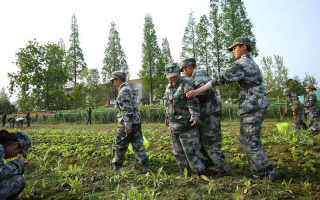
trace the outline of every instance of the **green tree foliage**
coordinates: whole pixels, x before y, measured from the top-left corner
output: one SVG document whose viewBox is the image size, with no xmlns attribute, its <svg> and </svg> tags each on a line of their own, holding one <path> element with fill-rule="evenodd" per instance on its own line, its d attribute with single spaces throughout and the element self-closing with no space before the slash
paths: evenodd
<svg viewBox="0 0 320 200">
<path fill-rule="evenodd" d="M 84 59 L 83 55 L 82 50 L 80 47 L 79 35 L 77 21 L 76 17 L 73 13 L 72 17 L 71 28 L 70 42 L 70 46 L 67 52 L 66 61 L 66 65 L 68 66 L 69 70 L 70 73 L 73 78 L 73 83 L 74 87 L 77 83 L 77 80 L 82 78 L 82 74 L 81 73 L 87 68 Z"/>
<path fill-rule="evenodd" d="M 268 95 L 274 97 L 278 96 L 282 96 L 283 90 L 287 86 L 288 76 L 288 70 L 283 64 L 283 58 L 277 55 L 274 55 L 274 61 L 272 57 L 263 57 L 261 61 L 262 66 L 263 84 L 267 89 L 273 89 L 273 92 Z"/>
<path fill-rule="evenodd" d="M 155 98 L 158 99 L 162 99 L 164 95 L 165 90 L 168 83 L 168 81 L 165 74 L 165 66 L 173 62 L 173 61 L 170 49 L 169 43 L 167 38 L 164 38 L 162 41 L 161 60 L 162 60 L 160 69 L 158 69 L 157 79 L 158 85 L 158 86 L 155 91 Z"/>
<path fill-rule="evenodd" d="M 1 99 L 4 98 L 8 99 L 8 96 L 6 92 L 5 93 L 5 88 L 2 87 L 0 93 L 0 97 Z"/>
<path fill-rule="evenodd" d="M 286 82 L 286 88 L 289 88 L 291 92 L 292 92 L 298 95 L 299 96 L 305 94 L 305 90 L 301 83 L 301 82 L 298 77 L 296 77 L 292 79 L 288 79 Z"/>
<path fill-rule="evenodd" d="M 261 61 L 262 67 L 262 69 L 263 83 L 264 86 L 269 89 L 274 88 L 275 88 L 274 66 L 273 64 L 272 57 L 263 57 Z M 270 95 L 271 97 L 271 94 Z"/>
<path fill-rule="evenodd" d="M 105 90 L 105 85 L 98 85 L 100 84 L 100 80 L 99 71 L 96 69 L 90 69 L 87 76 L 86 87 L 87 95 L 88 99 L 88 103 L 90 107 L 103 105 L 103 101 L 104 103 L 106 101 Z"/>
<path fill-rule="evenodd" d="M 308 85 L 314 85 L 316 88 L 318 83 L 315 76 L 313 74 L 313 76 L 309 74 L 306 72 L 302 82 L 303 87 L 306 87 Z"/>
<path fill-rule="evenodd" d="M 15 106 L 11 104 L 7 98 L 0 98 L 0 113 L 1 115 L 6 112 L 7 112 L 7 114 L 17 113 L 17 110 Z"/>
<path fill-rule="evenodd" d="M 226 67 L 225 59 L 226 55 L 223 43 L 223 38 L 222 40 L 223 33 L 221 29 L 221 25 L 222 23 L 221 18 L 219 14 L 219 0 L 210 0 L 210 8 L 211 8 L 209 16 L 210 21 L 209 21 L 211 29 L 211 43 L 212 61 L 212 65 L 210 69 L 209 67 L 209 74 L 211 74 L 221 72 L 221 69 L 227 68 Z"/>
<path fill-rule="evenodd" d="M 10 103 L 10 102 L 4 88 L 2 87 L 1 91 L 0 92 L 0 115 L 4 114 L 3 113 L 7 112 L 7 114 L 9 114 L 16 113 L 17 111 L 16 107 Z"/>
<path fill-rule="evenodd" d="M 68 79 L 67 69 L 64 64 L 64 59 L 65 53 L 60 47 L 55 44 L 39 45 L 39 43 L 35 41 L 29 41 L 29 44 L 25 48 L 21 48 L 19 52 L 15 54 L 17 58 L 16 63 L 19 69 L 18 73 L 7 74 L 10 78 L 10 94 L 17 90 L 18 94 L 18 101 L 19 105 L 22 110 L 38 108 L 41 109 L 57 109 L 62 107 L 61 100 L 60 98 L 63 97 L 63 88 Z"/>
<path fill-rule="evenodd" d="M 65 51 L 65 44 L 62 38 L 60 38 L 58 42 L 58 45 L 61 49 Z"/>
<path fill-rule="evenodd" d="M 211 63 L 212 62 L 211 43 L 210 33 L 209 26 L 209 22 L 205 14 L 201 16 L 200 21 L 196 27 L 196 32 L 195 30 L 196 36 L 196 40 L 195 44 L 198 58 L 197 66 L 205 68 L 208 74 L 212 74 Z"/>
<path fill-rule="evenodd" d="M 258 50 L 256 46 L 256 42 L 255 37 L 252 31 L 253 25 L 248 17 L 243 0 L 220 0 L 221 10 L 221 17 L 223 33 L 223 40 L 225 45 L 224 47 L 225 49 L 233 43 L 234 39 L 241 36 L 245 36 L 250 38 L 252 42 L 252 48 L 251 55 L 254 57 L 258 56 Z M 231 53 L 229 57 L 230 62 L 234 62 L 234 58 Z"/>
<path fill-rule="evenodd" d="M 103 69 L 102 67 L 103 82 L 106 83 L 106 88 L 110 98 L 115 98 L 116 96 L 117 91 L 115 87 L 110 83 L 108 83 L 108 81 L 111 77 L 112 72 L 117 71 L 121 71 L 125 72 L 127 76 L 128 81 L 130 76 L 129 72 L 125 54 L 123 49 L 120 43 L 120 39 L 118 31 L 116 29 L 116 24 L 112 21 L 109 34 L 108 43 L 104 53 L 105 53 L 105 56 L 103 60 Z"/>
<path fill-rule="evenodd" d="M 191 11 L 189 15 L 189 18 L 187 26 L 185 29 L 184 35 L 182 41 L 182 51 L 180 55 L 181 60 L 183 60 L 187 58 L 193 58 L 197 60 L 196 44 L 196 22 L 194 17 L 193 16 L 193 11 Z"/>
<path fill-rule="evenodd" d="M 86 89 L 84 85 L 84 83 L 79 83 L 81 84 L 78 84 L 74 87 L 72 88 L 72 92 L 68 98 L 69 100 L 69 107 L 72 108 L 82 108 L 86 107 L 87 103 L 86 101 L 87 99 L 86 93 Z"/>
<path fill-rule="evenodd" d="M 159 70 L 162 70 L 163 66 L 161 56 L 161 50 L 158 44 L 157 39 L 156 33 L 151 15 L 147 14 L 145 18 L 144 31 L 144 40 L 142 44 L 142 68 L 139 73 L 139 77 L 141 78 L 144 85 L 145 90 L 150 93 L 150 101 L 152 104 L 153 100 L 153 96 L 159 85 L 157 78 L 157 77 L 160 73 Z"/>
</svg>

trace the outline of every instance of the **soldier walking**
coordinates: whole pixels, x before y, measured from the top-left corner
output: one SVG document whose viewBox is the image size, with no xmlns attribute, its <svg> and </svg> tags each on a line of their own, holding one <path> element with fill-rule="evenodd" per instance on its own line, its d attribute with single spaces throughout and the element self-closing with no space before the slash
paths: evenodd
<svg viewBox="0 0 320 200">
<path fill-rule="evenodd" d="M 88 125 L 89 121 L 91 126 L 91 121 L 92 111 L 90 106 L 87 112 L 87 115 L 88 119 L 86 125 Z"/>
<path fill-rule="evenodd" d="M 2 127 L 5 128 L 6 121 L 7 117 L 7 112 L 5 112 L 2 116 Z"/>
<path fill-rule="evenodd" d="M 215 87 L 213 85 L 212 89 L 199 94 L 197 97 L 200 103 L 200 120 L 198 124 L 201 142 L 201 152 L 206 161 L 208 161 L 213 164 L 216 168 L 217 172 L 218 173 L 211 177 L 209 177 L 214 179 L 222 177 L 227 175 L 226 170 L 224 165 L 225 157 L 221 149 L 222 138 L 221 135 L 221 122 L 222 104 L 220 99 L 217 94 Z M 190 82 L 194 89 L 197 89 L 204 85 L 211 80 L 207 73 L 203 70 L 196 70 L 196 60 L 193 58 L 183 60 L 180 64 L 181 70 L 184 74 L 190 78 Z"/>
<path fill-rule="evenodd" d="M 113 84 L 118 90 L 118 95 L 116 99 L 116 106 L 119 111 L 117 118 L 118 122 L 116 135 L 116 139 L 113 145 L 113 152 L 114 156 L 112 161 L 114 165 L 114 170 L 117 171 L 123 166 L 124 158 L 126 152 L 128 148 L 129 143 L 131 143 L 133 151 L 135 154 L 135 158 L 138 165 L 142 166 L 142 170 L 136 174 L 144 174 L 148 173 L 149 165 L 149 159 L 147 155 L 146 150 L 143 144 L 143 137 L 141 127 L 141 119 L 140 114 L 137 108 L 136 95 L 134 91 L 126 81 L 126 74 L 120 71 L 116 71 L 112 73 L 111 80 Z"/>
<path fill-rule="evenodd" d="M 307 124 L 302 120 L 302 117 L 304 108 L 296 94 L 291 92 L 289 89 L 290 88 L 287 88 L 283 90 L 283 95 L 287 96 L 286 97 L 286 103 L 285 114 L 287 114 L 289 105 L 291 104 L 291 108 L 293 112 L 293 118 L 295 126 L 295 130 L 298 131 L 302 128 L 301 127 L 306 130 L 308 129 L 308 128 Z"/>
<path fill-rule="evenodd" d="M 199 102 L 197 98 L 187 98 L 186 93 L 194 88 L 190 84 L 187 80 L 180 78 L 180 69 L 178 63 L 173 63 L 166 66 L 165 73 L 170 82 L 167 87 L 165 93 L 164 98 L 166 110 L 166 118 L 165 122 L 167 126 L 170 126 L 173 152 L 180 170 L 183 172 L 185 168 L 190 172 L 190 170 L 195 173 L 200 175 L 205 168 L 200 151 L 201 145 L 199 131 L 197 127 L 197 124 L 199 120 L 200 114 Z"/>
<path fill-rule="evenodd" d="M 29 110 L 27 110 L 26 113 L 26 117 L 27 127 L 31 127 L 30 126 L 31 119 Z"/>
<path fill-rule="evenodd" d="M 308 92 L 308 93 L 305 99 L 306 112 L 307 116 L 309 129 L 312 134 L 315 135 L 319 134 L 319 127 L 318 118 L 317 111 L 318 113 L 317 102 L 317 97 L 313 90 L 317 90 L 316 89 L 314 85 L 308 85 L 306 88 L 306 92 Z"/>
<path fill-rule="evenodd" d="M 213 75 L 213 79 L 203 86 L 187 93 L 187 97 L 194 97 L 203 92 L 212 89 L 213 86 L 228 84 L 234 82 L 238 83 L 242 90 L 239 95 L 238 102 L 238 115 L 241 119 L 240 124 L 240 133 L 239 137 L 240 143 L 248 158 L 250 168 L 252 175 L 249 177 L 255 179 L 267 176 L 272 182 L 280 178 L 279 174 L 272 165 L 264 153 L 262 149 L 260 138 L 262 123 L 266 115 L 269 103 L 265 95 L 267 92 L 266 88 L 262 86 L 262 78 L 260 70 L 258 66 L 250 56 L 251 46 L 251 42 L 249 38 L 245 37 L 239 37 L 234 40 L 233 45 L 228 48 L 228 50 L 233 52 L 237 60 L 224 72 L 220 72 Z"/>
</svg>

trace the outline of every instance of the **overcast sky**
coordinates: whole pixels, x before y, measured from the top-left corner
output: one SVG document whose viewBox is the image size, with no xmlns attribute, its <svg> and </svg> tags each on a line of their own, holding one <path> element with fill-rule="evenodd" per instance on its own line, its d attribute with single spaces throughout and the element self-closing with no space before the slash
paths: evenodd
<svg viewBox="0 0 320 200">
<path fill-rule="evenodd" d="M 141 65 L 144 17 L 147 13 L 152 14 L 158 41 L 160 46 L 164 37 L 168 38 L 172 55 L 175 62 L 179 62 L 184 30 L 187 24 L 189 12 L 193 10 L 197 23 L 202 15 L 210 13 L 209 0 L 93 0 L 89 1 L 77 0 L 12 0 L 10 1 L 0 1 L 0 36 L 1 40 L 0 49 L 0 88 L 5 87 L 6 91 L 9 84 L 7 73 L 15 73 L 18 69 L 12 62 L 16 61 L 15 53 L 27 45 L 29 40 L 36 39 L 40 44 L 57 43 L 59 38 L 63 39 L 67 50 L 69 46 L 69 39 L 71 32 L 71 22 L 72 14 L 75 14 L 78 22 L 79 37 L 80 43 L 88 68 L 97 68 L 100 72 L 103 65 L 104 52 L 108 41 L 108 36 L 111 22 L 114 21 L 121 40 L 121 44 L 125 52 L 131 77 L 136 78 Z M 319 61 L 318 60 L 320 44 L 320 13 L 320 0 L 245 0 L 246 11 L 254 26 L 253 32 L 256 38 L 259 55 L 255 60 L 260 67 L 262 57 L 277 55 L 283 57 L 284 64 L 289 70 L 289 77 L 293 78 L 296 74 L 302 79 L 306 72 L 317 77 L 318 87 L 320 83 Z M 11 100 L 16 100 L 14 95 Z"/>
</svg>

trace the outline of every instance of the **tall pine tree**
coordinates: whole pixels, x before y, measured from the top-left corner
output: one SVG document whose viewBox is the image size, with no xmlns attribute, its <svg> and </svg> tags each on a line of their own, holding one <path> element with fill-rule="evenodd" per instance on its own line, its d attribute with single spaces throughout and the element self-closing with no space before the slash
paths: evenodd
<svg viewBox="0 0 320 200">
<path fill-rule="evenodd" d="M 144 85 L 146 91 L 150 93 L 150 95 L 149 100 L 152 105 L 153 101 L 153 96 L 158 86 L 157 83 L 157 75 L 160 73 L 158 72 L 161 68 L 163 66 L 161 56 L 161 51 L 157 41 L 156 31 L 155 30 L 151 14 L 147 14 L 145 18 L 144 31 L 144 40 L 142 44 L 142 68 L 139 73 L 139 77 L 141 78 Z"/>
<path fill-rule="evenodd" d="M 184 35 L 182 41 L 182 51 L 180 55 L 181 60 L 183 60 L 187 58 L 193 58 L 197 60 L 196 43 L 196 22 L 194 17 L 193 16 L 193 11 L 191 11 L 189 15 L 189 18 L 187 26 L 185 30 Z"/>
<path fill-rule="evenodd" d="M 208 74 L 219 73 L 223 69 L 226 67 L 225 61 L 225 57 L 226 55 L 223 43 L 222 36 L 223 35 L 221 25 L 221 19 L 219 13 L 219 0 L 210 0 L 210 8 L 211 8 L 209 16 L 210 21 L 211 33 L 211 44 L 212 60 L 211 69 Z"/>
<path fill-rule="evenodd" d="M 165 66 L 173 62 L 173 61 L 169 44 L 167 37 L 162 40 L 161 61 L 162 59 L 161 66 L 158 70 L 157 79 L 157 87 L 155 91 L 155 98 L 158 99 L 162 99 L 164 95 L 165 90 L 168 83 L 168 81 L 165 74 Z"/>
<path fill-rule="evenodd" d="M 73 85 L 76 86 L 78 77 L 79 78 L 81 78 L 81 73 L 86 70 L 86 63 L 85 63 L 83 55 L 82 50 L 80 47 L 79 36 L 77 21 L 76 16 L 73 14 L 72 18 L 71 27 L 70 43 L 70 47 L 68 51 L 67 52 L 66 61 L 66 65 L 68 66 L 70 73 L 73 78 Z"/>
<path fill-rule="evenodd" d="M 120 43 L 120 39 L 118 31 L 116 30 L 116 26 L 115 22 L 111 22 L 111 27 L 109 32 L 108 43 L 104 53 L 105 53 L 105 56 L 103 60 L 103 69 L 102 67 L 103 82 L 106 83 L 107 89 L 110 98 L 115 98 L 117 90 L 113 87 L 111 83 L 107 83 L 108 82 L 107 80 L 111 78 L 111 76 L 112 72 L 117 71 L 121 71 L 125 72 L 127 76 L 127 80 L 128 80 L 130 76 L 126 59 L 126 56 L 122 47 Z"/>
<path fill-rule="evenodd" d="M 232 44 L 235 38 L 243 36 L 250 38 L 252 43 L 252 48 L 251 55 L 254 57 L 258 56 L 258 50 L 256 47 L 256 42 L 255 37 L 252 31 L 253 25 L 250 20 L 247 16 L 247 11 L 246 13 L 244 2 L 241 0 L 221 0 L 221 11 L 222 9 L 221 18 L 223 31 L 223 35 L 224 47 L 225 49 Z M 229 54 L 229 62 L 233 62 L 235 59 L 232 54 Z"/>
<path fill-rule="evenodd" d="M 65 51 L 65 44 L 62 38 L 60 38 L 58 42 L 58 46 L 64 51 Z"/>
<path fill-rule="evenodd" d="M 201 16 L 200 21 L 197 26 L 196 29 L 196 42 L 195 44 L 198 57 L 198 60 L 197 65 L 200 67 L 204 67 L 208 74 L 212 74 L 211 63 L 212 58 L 211 49 L 211 41 L 209 27 L 209 22 L 205 14 Z"/>
</svg>

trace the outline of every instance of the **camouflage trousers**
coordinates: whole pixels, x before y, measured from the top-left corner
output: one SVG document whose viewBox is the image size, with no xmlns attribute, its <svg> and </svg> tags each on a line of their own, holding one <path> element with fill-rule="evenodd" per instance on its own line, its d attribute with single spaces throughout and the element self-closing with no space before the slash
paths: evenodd
<svg viewBox="0 0 320 200">
<path fill-rule="evenodd" d="M 187 168 L 189 172 L 190 170 L 195 173 L 200 174 L 205 168 L 200 151 L 201 146 L 199 132 L 198 127 L 194 127 L 194 128 L 181 132 L 171 132 L 172 146 L 173 150 L 178 166 L 181 171 L 184 171 L 184 168 Z"/>
<path fill-rule="evenodd" d="M 306 123 L 302 120 L 302 116 L 303 110 L 298 112 L 297 111 L 296 116 L 293 116 L 293 120 L 295 125 L 295 130 L 298 131 L 302 128 L 301 127 L 306 130 L 308 129 L 308 127 Z"/>
<path fill-rule="evenodd" d="M 145 148 L 143 144 L 143 139 L 141 127 L 141 124 L 133 124 L 132 127 L 132 131 L 129 135 L 125 133 L 125 127 L 123 124 L 119 123 L 117 127 L 116 139 L 113 145 L 113 158 L 112 163 L 117 166 L 122 166 L 124 161 L 125 154 L 127 151 L 129 143 L 131 143 L 132 147 L 132 149 L 135 155 L 135 159 L 138 165 L 143 166 L 149 166 L 149 159 Z"/>
<path fill-rule="evenodd" d="M 24 188 L 26 184 L 24 177 L 21 175 L 16 175 L 4 180 L 1 180 L 0 183 L 0 199 L 3 200 L 9 200 L 14 199 L 21 193 Z"/>
<path fill-rule="evenodd" d="M 201 119 L 200 123 L 198 124 L 201 142 L 201 152 L 204 158 L 208 160 L 208 159 L 212 160 L 213 163 L 218 171 L 225 170 L 226 170 L 224 165 L 225 157 L 221 149 L 222 138 L 221 135 L 221 114 L 211 114 L 211 115 L 204 117 L 206 118 Z"/>
<path fill-rule="evenodd" d="M 308 124 L 310 131 L 319 131 L 319 125 L 317 112 L 313 112 L 309 111 L 307 113 Z"/>
<path fill-rule="evenodd" d="M 240 126 L 240 133 L 239 137 L 240 143 L 247 156 L 249 162 L 249 166 L 252 174 L 261 176 L 262 175 L 273 173 L 275 170 L 266 156 L 263 151 L 260 139 L 261 130 L 263 121 L 265 117 L 267 111 L 267 107 L 250 113 L 247 113 L 240 115 L 241 119 Z"/>
</svg>

